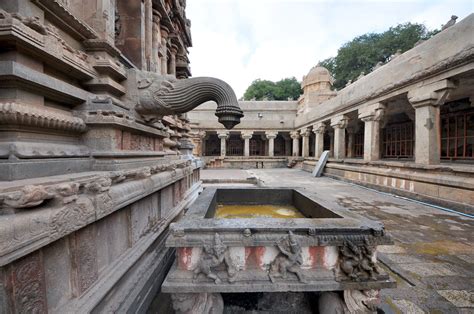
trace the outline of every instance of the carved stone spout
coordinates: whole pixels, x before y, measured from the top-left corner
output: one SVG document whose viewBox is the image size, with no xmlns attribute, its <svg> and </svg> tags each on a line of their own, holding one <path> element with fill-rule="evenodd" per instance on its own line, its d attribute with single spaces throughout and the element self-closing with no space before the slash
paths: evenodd
<svg viewBox="0 0 474 314">
<path fill-rule="evenodd" d="M 240 118 L 243 117 L 243 113 L 239 106 L 234 92 L 228 84 L 221 80 L 215 78 L 205 77 L 201 77 L 179 80 L 170 76 L 160 76 L 154 73 L 146 72 L 141 72 L 137 78 L 138 98 L 135 110 L 148 121 L 156 120 L 166 115 L 178 114 L 188 112 L 206 101 L 215 101 L 217 105 L 216 115 L 220 123 L 224 125 L 226 129 L 231 129 L 240 122 Z"/>
</svg>

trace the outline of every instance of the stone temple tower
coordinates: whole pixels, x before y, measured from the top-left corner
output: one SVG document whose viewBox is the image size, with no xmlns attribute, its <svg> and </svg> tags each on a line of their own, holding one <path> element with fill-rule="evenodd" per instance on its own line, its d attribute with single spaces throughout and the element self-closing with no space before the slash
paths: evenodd
<svg viewBox="0 0 474 314">
<path fill-rule="evenodd" d="M 336 96 L 337 92 L 332 90 L 332 85 L 334 81 L 329 71 L 325 68 L 318 65 L 311 69 L 307 75 L 303 77 L 303 82 L 302 80 L 301 86 L 304 92 L 298 101 L 298 114 L 302 114 L 306 113 L 316 106 L 329 99 Z"/>
</svg>

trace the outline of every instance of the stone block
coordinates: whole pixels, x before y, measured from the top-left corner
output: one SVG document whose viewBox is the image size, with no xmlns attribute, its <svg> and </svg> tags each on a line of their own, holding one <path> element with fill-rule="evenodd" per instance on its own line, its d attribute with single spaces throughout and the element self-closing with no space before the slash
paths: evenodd
<svg viewBox="0 0 474 314">
<path fill-rule="evenodd" d="M 422 276 L 453 276 L 457 274 L 451 269 L 450 269 L 448 264 L 438 263 L 414 263 L 412 264 L 400 264 L 402 268 L 417 275 Z"/>
<path fill-rule="evenodd" d="M 402 300 L 392 300 L 393 304 L 402 312 L 400 313 L 422 314 L 426 314 L 425 313 L 422 309 L 412 302 L 407 300 Z"/>
<path fill-rule="evenodd" d="M 96 243 L 96 225 L 91 225 L 79 230 L 72 235 L 70 239 L 71 243 L 71 254 L 73 262 L 73 274 L 74 294 L 78 296 L 85 292 L 98 278 L 97 244 Z"/>
<path fill-rule="evenodd" d="M 181 192 L 180 185 L 179 181 L 178 181 L 173 184 L 173 206 L 177 206 L 181 199 Z"/>
<path fill-rule="evenodd" d="M 160 218 L 164 218 L 168 216 L 169 211 L 174 207 L 173 202 L 173 188 L 172 186 L 168 186 L 161 190 L 161 214 Z"/>
<path fill-rule="evenodd" d="M 453 201 L 460 202 L 468 204 L 474 204 L 474 193 L 472 190 L 468 190 L 453 188 L 445 186 L 440 185 L 438 186 L 439 194 L 439 198 L 442 199 L 447 199 Z"/>
<path fill-rule="evenodd" d="M 438 197 L 439 191 L 439 187 L 440 186 L 422 182 L 415 182 L 414 187 L 414 189 L 415 193 L 432 196 L 437 197 Z"/>
<path fill-rule="evenodd" d="M 450 302 L 457 307 L 474 308 L 474 292 L 470 291 L 462 290 L 437 290 L 437 292 Z"/>
<path fill-rule="evenodd" d="M 135 243 L 155 225 L 160 218 L 159 216 L 160 210 L 160 206 L 159 202 L 160 192 L 157 192 L 142 199 L 131 205 L 130 213 L 131 225 L 131 237 L 132 245 Z"/>
<path fill-rule="evenodd" d="M 72 289 L 71 284 L 71 265 L 73 261 L 71 259 L 68 238 L 62 238 L 43 248 L 43 258 L 45 277 L 45 281 L 47 289 L 46 292 L 48 303 L 48 308 L 53 311 L 57 309 L 67 302 L 71 294 Z"/>
<path fill-rule="evenodd" d="M 125 207 L 101 220 L 96 223 L 97 258 L 99 274 L 130 246 L 129 227 L 129 220 L 128 218 L 130 207 Z"/>
</svg>

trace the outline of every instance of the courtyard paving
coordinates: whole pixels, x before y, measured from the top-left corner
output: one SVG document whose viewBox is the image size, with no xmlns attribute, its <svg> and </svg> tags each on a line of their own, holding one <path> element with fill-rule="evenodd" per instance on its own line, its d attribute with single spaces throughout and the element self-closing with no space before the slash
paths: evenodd
<svg viewBox="0 0 474 314">
<path fill-rule="evenodd" d="M 215 170 L 202 170 L 201 177 L 204 183 L 221 185 L 240 184 L 250 177 L 249 184 L 257 178 L 259 185 L 273 187 L 299 187 L 315 198 L 335 202 L 343 207 L 372 219 L 382 221 L 396 245 L 379 247 L 378 257 L 384 267 L 397 282 L 398 288 L 382 290 L 382 309 L 387 313 L 474 313 L 474 219 L 391 195 L 371 190 L 355 185 L 325 177 L 315 178 L 308 172 L 295 169 L 257 169 L 245 170 L 223 169 Z"/>
</svg>

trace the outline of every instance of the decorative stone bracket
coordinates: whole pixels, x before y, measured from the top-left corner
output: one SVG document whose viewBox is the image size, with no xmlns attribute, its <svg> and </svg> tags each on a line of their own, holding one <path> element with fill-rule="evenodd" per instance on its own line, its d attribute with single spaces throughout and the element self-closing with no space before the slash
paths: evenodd
<svg viewBox="0 0 474 314">
<path fill-rule="evenodd" d="M 343 116 L 339 116 L 332 119 L 331 120 L 331 127 L 335 128 L 344 129 L 346 128 L 349 120 L 347 117 Z"/>
<path fill-rule="evenodd" d="M 359 109 L 358 118 L 365 122 L 372 121 L 382 121 L 385 115 L 385 105 L 381 104 L 382 103 L 377 103 L 364 108 Z"/>
<path fill-rule="evenodd" d="M 205 77 L 201 77 L 179 80 L 171 76 L 163 76 L 156 73 L 131 70 L 135 72 L 136 82 L 136 86 L 131 88 L 137 90 L 136 98 L 131 100 L 137 104 L 135 110 L 148 121 L 152 121 L 160 119 L 164 116 L 178 114 L 188 112 L 207 101 L 216 101 L 217 107 L 215 115 L 218 117 L 218 121 L 224 125 L 226 129 L 231 129 L 239 123 L 243 115 L 234 92 L 228 84 L 221 80 L 215 78 Z"/>
<path fill-rule="evenodd" d="M 407 96 L 409 101 L 415 109 L 420 107 L 429 106 L 438 106 L 443 105 L 450 93 L 455 87 L 454 83 L 449 80 L 443 80 L 427 85 L 421 86 L 415 89 L 409 91 Z"/>
<path fill-rule="evenodd" d="M 322 134 L 324 133 L 326 129 L 326 125 L 325 124 L 321 122 L 322 123 L 318 123 L 314 125 L 313 126 L 313 131 L 316 135 L 316 133 Z"/>
</svg>

